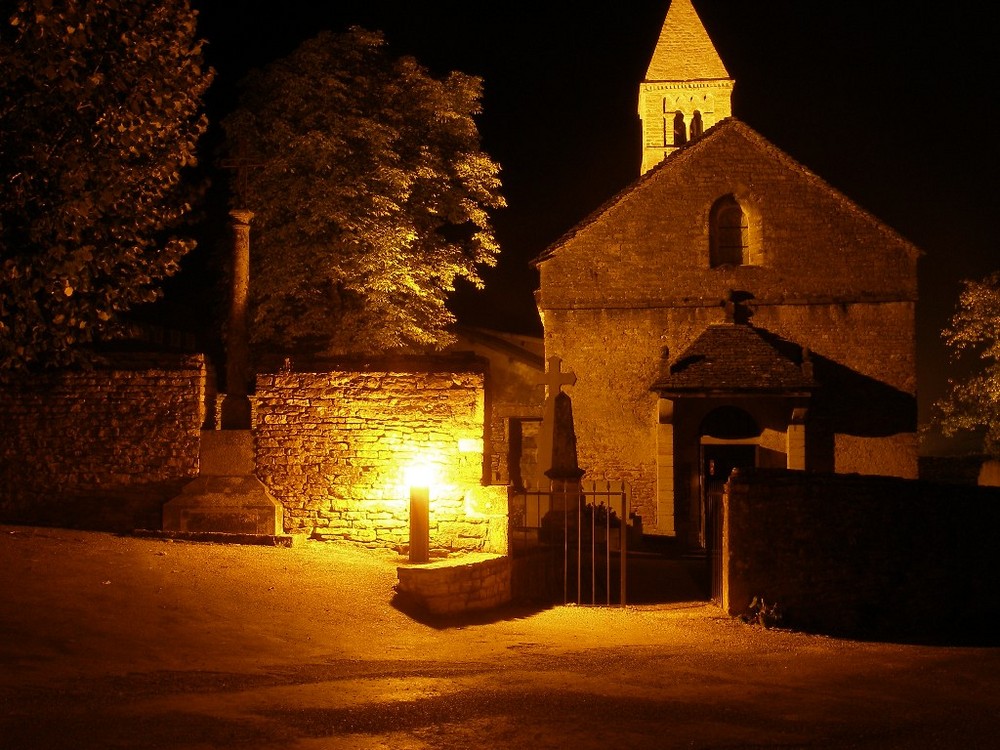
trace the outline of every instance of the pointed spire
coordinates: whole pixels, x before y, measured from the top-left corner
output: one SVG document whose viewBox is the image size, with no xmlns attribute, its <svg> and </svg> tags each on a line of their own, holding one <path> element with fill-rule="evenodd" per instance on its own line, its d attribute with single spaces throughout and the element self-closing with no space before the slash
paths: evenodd
<svg viewBox="0 0 1000 750">
<path fill-rule="evenodd" d="M 645 77 L 645 81 L 685 81 L 715 79 L 730 79 L 729 74 L 690 0 L 671 0 L 656 46 Z"/>
<path fill-rule="evenodd" d="M 645 79 L 639 85 L 638 113 L 643 124 L 643 137 L 640 173 L 644 174 L 677 149 L 731 115 L 731 97 L 734 84 L 690 0 L 671 0 Z"/>
</svg>

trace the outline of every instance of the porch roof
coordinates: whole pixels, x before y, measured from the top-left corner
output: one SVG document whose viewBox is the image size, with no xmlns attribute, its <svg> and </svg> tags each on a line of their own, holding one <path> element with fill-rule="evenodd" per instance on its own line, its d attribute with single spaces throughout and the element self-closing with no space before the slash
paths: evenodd
<svg viewBox="0 0 1000 750">
<path fill-rule="evenodd" d="M 777 393 L 785 395 L 809 392 L 818 386 L 812 375 L 808 352 L 797 345 L 782 341 L 778 337 L 746 324 L 727 323 L 710 325 L 684 352 L 671 360 L 664 374 L 650 388 L 663 394 L 700 395 L 723 393 Z"/>
</svg>

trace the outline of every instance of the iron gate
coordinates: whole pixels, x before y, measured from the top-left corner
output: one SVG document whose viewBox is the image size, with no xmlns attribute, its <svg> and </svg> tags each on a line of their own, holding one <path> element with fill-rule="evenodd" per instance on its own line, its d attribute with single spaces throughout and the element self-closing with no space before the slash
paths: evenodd
<svg viewBox="0 0 1000 750">
<path fill-rule="evenodd" d="M 540 561 L 533 574 L 549 577 L 547 594 L 560 599 L 558 588 L 561 583 L 561 598 L 564 604 L 608 605 L 626 603 L 627 547 L 629 512 L 629 490 L 624 482 L 574 482 L 552 481 L 543 486 L 512 492 L 510 496 L 510 549 L 515 559 L 533 557 Z"/>
</svg>

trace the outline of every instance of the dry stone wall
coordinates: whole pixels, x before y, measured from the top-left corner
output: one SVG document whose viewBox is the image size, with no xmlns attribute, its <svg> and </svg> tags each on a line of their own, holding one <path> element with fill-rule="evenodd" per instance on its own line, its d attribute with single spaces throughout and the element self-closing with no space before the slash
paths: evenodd
<svg viewBox="0 0 1000 750">
<path fill-rule="evenodd" d="M 199 434 L 205 418 L 206 365 L 203 356 L 131 355 L 114 357 L 108 364 L 92 369 L 41 374 L 0 388 L 0 515 L 4 520 L 102 528 L 158 528 L 161 503 L 174 494 L 184 482 L 198 474 Z"/>
<path fill-rule="evenodd" d="M 725 498 L 723 570 L 724 604 L 731 614 L 743 614 L 754 596 L 779 605 L 786 625 L 823 632 L 854 635 L 920 638 L 941 637 L 973 639 L 994 630 L 1000 608 L 994 586 L 1000 567 L 996 530 L 1000 525 L 1000 490 L 882 477 L 759 470 L 731 478 Z"/>
<path fill-rule="evenodd" d="M 500 502 L 491 502 L 482 485 L 485 412 L 484 368 L 481 363 L 466 363 L 465 370 L 453 367 L 387 366 L 339 365 L 323 371 L 267 374 L 258 376 L 254 420 L 258 475 L 285 508 L 285 530 L 403 550 L 409 546 L 409 486 L 408 467 L 427 466 L 432 473 L 430 514 L 432 554 L 487 549 L 501 532 L 496 527 L 507 523 Z"/>
<path fill-rule="evenodd" d="M 398 579 L 397 590 L 400 596 L 433 615 L 454 615 L 496 608 L 510 602 L 512 597 L 511 580 L 512 563 L 510 557 L 493 555 L 479 556 L 474 555 L 451 560 L 434 562 L 429 565 L 399 567 L 397 571 Z"/>
</svg>

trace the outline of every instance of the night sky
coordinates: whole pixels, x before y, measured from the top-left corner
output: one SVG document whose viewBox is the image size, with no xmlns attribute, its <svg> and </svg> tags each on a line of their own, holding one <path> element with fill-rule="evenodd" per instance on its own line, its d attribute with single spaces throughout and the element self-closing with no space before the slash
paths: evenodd
<svg viewBox="0 0 1000 750">
<path fill-rule="evenodd" d="M 988 186 L 997 181 L 997 137 L 987 129 L 997 121 L 996 61 L 990 53 L 989 4 L 963 1 L 925 6 L 900 0 L 872 3 L 823 3 L 800 0 L 695 0 L 695 6 L 735 82 L 734 115 L 923 249 L 918 335 L 921 419 L 944 384 L 947 354 L 938 333 L 952 311 L 962 278 L 980 277 L 997 268 L 998 200 Z M 412 54 L 437 74 L 456 69 L 485 78 L 484 112 L 479 121 L 485 150 L 500 163 L 508 208 L 496 214 L 495 227 L 503 251 L 498 268 L 486 273 L 487 291 L 460 289 L 452 305 L 462 322 L 527 333 L 541 333 L 531 294 L 538 281 L 527 262 L 600 204 L 638 177 L 640 150 L 636 95 L 669 4 L 666 0 L 630 0 L 593 6 L 570 2 L 484 3 L 293 0 L 263 4 L 192 0 L 201 13 L 200 32 L 207 41 L 206 56 L 218 75 L 207 101 L 213 124 L 235 104 L 235 83 L 249 70 L 282 56 L 324 28 L 340 32 L 353 24 L 384 31 L 393 54 Z M 208 220 L 224 226 L 224 208 Z M 196 256 L 188 269 L 201 268 Z"/>
</svg>

